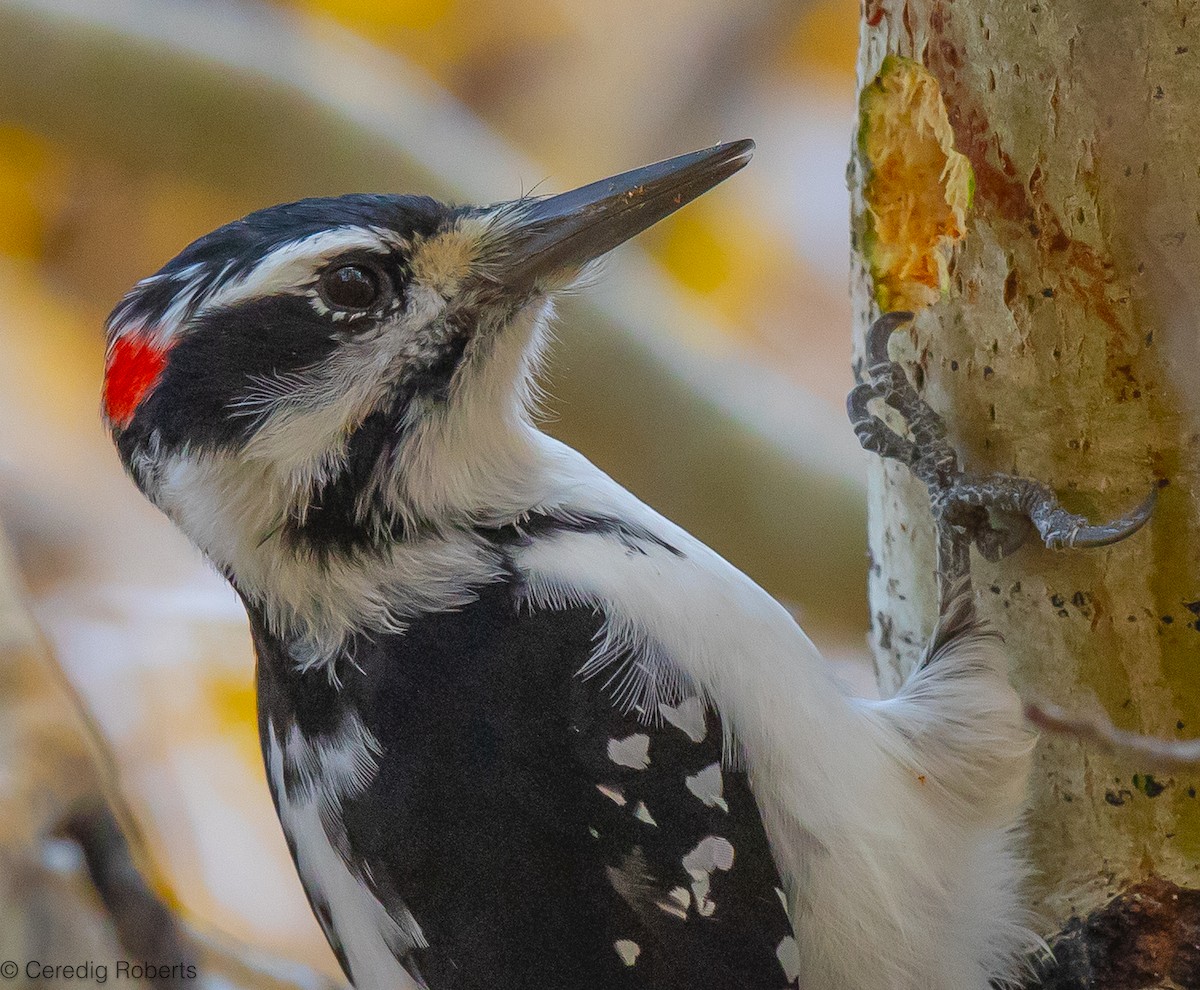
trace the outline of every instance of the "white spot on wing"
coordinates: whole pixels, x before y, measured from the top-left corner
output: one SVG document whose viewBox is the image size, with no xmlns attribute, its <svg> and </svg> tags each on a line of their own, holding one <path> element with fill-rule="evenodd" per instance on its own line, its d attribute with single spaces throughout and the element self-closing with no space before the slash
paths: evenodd
<svg viewBox="0 0 1200 990">
<path fill-rule="evenodd" d="M 669 901 L 662 901 L 657 903 L 657 907 L 665 913 L 683 920 L 687 920 L 687 913 L 691 903 L 691 895 L 689 890 L 681 886 L 675 886 L 668 894 Z"/>
<path fill-rule="evenodd" d="M 703 741 L 707 732 L 703 703 L 699 697 L 693 697 L 683 700 L 676 708 L 663 703 L 659 703 L 659 712 L 668 723 L 684 732 L 695 744 Z"/>
<path fill-rule="evenodd" d="M 720 763 L 713 763 L 696 774 L 685 779 L 687 789 L 709 807 L 717 807 L 727 813 L 729 808 L 723 797 L 723 780 Z"/>
<path fill-rule="evenodd" d="M 716 905 L 708 896 L 711 883 L 711 876 L 714 870 L 727 871 L 731 869 L 734 861 L 735 851 L 733 846 L 725 837 L 709 836 L 701 840 L 695 848 L 683 857 L 682 864 L 684 868 L 693 879 L 692 890 L 698 913 L 706 918 L 715 912 Z"/>
<path fill-rule="evenodd" d="M 690 873 L 697 869 L 710 872 L 714 869 L 725 871 L 731 869 L 734 861 L 735 851 L 731 843 L 723 837 L 715 836 L 707 836 L 689 853 L 683 859 L 683 866 Z"/>
<path fill-rule="evenodd" d="M 640 947 L 635 941 L 625 939 L 614 942 L 614 948 L 626 966 L 630 967 L 634 966 L 641 951 Z"/>
<path fill-rule="evenodd" d="M 650 765 L 649 750 L 650 739 L 647 734 L 638 733 L 629 736 L 622 740 L 613 739 L 608 742 L 607 753 L 610 760 L 618 765 L 638 770 L 644 769 Z"/>
<path fill-rule="evenodd" d="M 634 814 L 636 818 L 645 823 L 652 826 L 657 826 L 657 823 L 650 813 L 645 803 L 640 800 L 635 809 Z"/>
<path fill-rule="evenodd" d="M 777 947 L 776 954 L 789 982 L 793 983 L 799 979 L 801 966 L 800 953 L 796 940 L 791 936 L 786 936 Z"/>
<path fill-rule="evenodd" d="M 657 907 L 666 914 L 673 916 L 681 920 L 687 920 L 687 911 L 673 903 L 660 901 L 656 903 Z"/>
<path fill-rule="evenodd" d="M 602 784 L 597 784 L 596 787 L 600 793 L 622 807 L 627 803 L 625 796 L 618 788 Z"/>
</svg>

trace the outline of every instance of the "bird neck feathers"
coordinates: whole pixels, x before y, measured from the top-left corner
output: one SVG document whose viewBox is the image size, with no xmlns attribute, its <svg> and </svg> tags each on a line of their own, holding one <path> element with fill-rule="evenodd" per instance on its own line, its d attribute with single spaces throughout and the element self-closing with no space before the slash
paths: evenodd
<svg viewBox="0 0 1200 990">
<path fill-rule="evenodd" d="M 163 451 L 152 436 L 131 467 L 146 492 L 242 593 L 265 608 L 275 632 L 302 631 L 316 657 L 325 656 L 350 628 L 394 628 L 407 611 L 454 607 L 470 585 L 495 578 L 499 563 L 472 531 L 474 527 L 503 525 L 557 499 L 562 455 L 533 424 L 531 411 L 536 399 L 535 373 L 550 310 L 545 304 L 520 313 L 500 333 L 478 332 L 464 354 L 463 365 L 445 396 L 419 395 L 393 413 L 388 407 L 372 409 L 329 447 L 326 431 L 310 423 L 310 450 L 302 447 L 303 429 L 261 438 L 241 450 L 189 447 Z"/>
</svg>

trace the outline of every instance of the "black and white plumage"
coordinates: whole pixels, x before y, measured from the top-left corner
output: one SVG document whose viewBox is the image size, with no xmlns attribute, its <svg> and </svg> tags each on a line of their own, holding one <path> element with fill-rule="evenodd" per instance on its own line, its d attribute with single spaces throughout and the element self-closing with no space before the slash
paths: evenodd
<svg viewBox="0 0 1200 990">
<path fill-rule="evenodd" d="M 322 672 L 296 673 L 285 644 L 253 619 L 259 658 L 263 739 L 282 817 L 293 838 L 313 905 L 350 976 L 357 980 L 371 965 L 340 912 L 349 912 L 304 859 L 299 810 L 315 791 L 292 766 L 304 764 L 314 739 L 335 740 L 331 748 L 358 774 L 340 796 L 336 821 L 324 824 L 343 838 L 348 869 L 359 879 L 374 877 L 378 897 L 394 917 L 420 919 L 400 926 L 390 949 L 433 987 L 517 986 L 535 977 L 548 987 L 786 987 L 796 951 L 776 871 L 745 774 L 722 768 L 722 726 L 693 693 L 648 721 L 622 711 L 604 677 L 580 677 L 604 618 L 588 605 L 530 610 L 514 577 L 480 587 L 477 599 L 459 610 L 428 613 L 401 632 L 357 639 L 336 688 Z M 336 774 L 331 767 L 314 773 L 328 783 Z M 275 726 L 295 726 L 283 739 Z"/>
<path fill-rule="evenodd" d="M 132 478 L 228 577 L 246 604 L 257 651 L 261 740 L 279 817 L 316 916 L 356 987 L 647 989 L 713 987 L 981 990 L 1009 973 L 1030 940 L 1016 895 L 1023 872 L 1009 833 L 1021 810 L 1030 747 L 998 644 L 974 623 L 968 601 L 945 620 L 933 659 L 891 700 L 871 703 L 847 698 L 792 617 L 739 571 L 531 423 L 529 398 L 553 298 L 588 262 L 698 195 L 746 163 L 752 145 L 739 141 L 553 197 L 471 209 L 393 195 L 311 200 L 261 211 L 198 240 L 119 304 L 109 324 L 105 412 Z"/>
</svg>

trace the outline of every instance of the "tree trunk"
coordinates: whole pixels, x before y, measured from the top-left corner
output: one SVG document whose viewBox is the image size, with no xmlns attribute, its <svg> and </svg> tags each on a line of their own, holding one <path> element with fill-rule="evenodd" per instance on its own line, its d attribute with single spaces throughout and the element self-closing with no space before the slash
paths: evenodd
<svg viewBox="0 0 1200 990">
<path fill-rule="evenodd" d="M 1098 704 L 1120 728 L 1172 739 L 1200 736 L 1200 95 L 1200 5 L 1180 0 L 1109 3 L 1092 0 L 1038 0 L 999 4 L 984 0 L 866 0 L 860 55 L 860 125 L 852 172 L 857 339 L 880 309 L 917 309 L 911 334 L 898 333 L 892 349 L 930 404 L 944 416 L 965 465 L 1049 482 L 1068 507 L 1096 520 L 1118 516 L 1158 485 L 1161 497 L 1150 526 L 1126 541 L 1102 550 L 1053 552 L 1030 545 L 998 563 L 972 561 L 979 606 L 1007 638 L 1021 694 L 1085 711 Z M 1165 775 L 1066 737 L 1041 739 L 1031 789 L 1028 845 L 1036 873 L 1029 887 L 1039 926 L 1055 945 L 1058 962 L 1043 968 L 1041 987 L 1200 987 L 1200 773 Z M 900 466 L 875 462 L 869 487 L 873 641 L 882 688 L 892 689 L 914 661 L 936 613 L 932 530 L 926 490 Z"/>
</svg>

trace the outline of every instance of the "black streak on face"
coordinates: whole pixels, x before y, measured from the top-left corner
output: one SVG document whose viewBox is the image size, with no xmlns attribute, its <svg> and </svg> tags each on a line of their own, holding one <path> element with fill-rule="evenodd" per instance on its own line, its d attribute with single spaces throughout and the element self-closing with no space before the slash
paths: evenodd
<svg viewBox="0 0 1200 990">
<path fill-rule="evenodd" d="M 413 401 L 440 403 L 448 402 L 451 382 L 461 365 L 473 331 L 469 325 L 453 327 L 440 351 L 427 362 L 406 368 L 402 381 L 382 407 L 369 415 L 348 439 L 345 468 L 314 494 L 304 520 L 288 520 L 283 537 L 299 547 L 319 553 L 376 549 L 381 545 L 409 534 L 405 520 L 389 507 L 381 492 L 369 490 L 373 478 L 386 477 L 392 469 L 396 451 L 405 436 L 407 413 Z"/>
<path fill-rule="evenodd" d="M 252 391 L 256 379 L 268 379 L 316 365 L 328 358 L 337 345 L 336 324 L 316 312 L 306 297 L 280 294 L 204 315 L 172 350 L 160 384 L 139 409 L 134 422 L 154 425 L 169 448 L 186 442 L 207 447 L 239 446 L 247 441 L 259 424 L 251 409 L 241 415 L 235 404 Z"/>
<path fill-rule="evenodd" d="M 396 420 L 397 411 L 377 411 L 369 415 L 348 441 L 345 467 L 335 477 L 314 493 L 303 521 L 289 518 L 281 535 L 283 539 L 298 547 L 322 553 L 334 550 L 345 552 L 369 548 L 379 541 L 389 542 L 403 535 L 403 522 L 389 510 L 378 492 L 366 496 L 366 504 L 360 504 L 361 495 L 367 491 L 377 467 L 389 468 L 400 433 Z"/>
<path fill-rule="evenodd" d="M 449 399 L 449 387 L 455 373 L 462 363 L 466 348 L 471 338 L 471 331 L 467 328 L 460 328 L 446 341 L 436 357 L 423 366 L 414 367 L 406 379 L 407 390 L 413 398 L 419 396 L 443 403 Z"/>
</svg>

